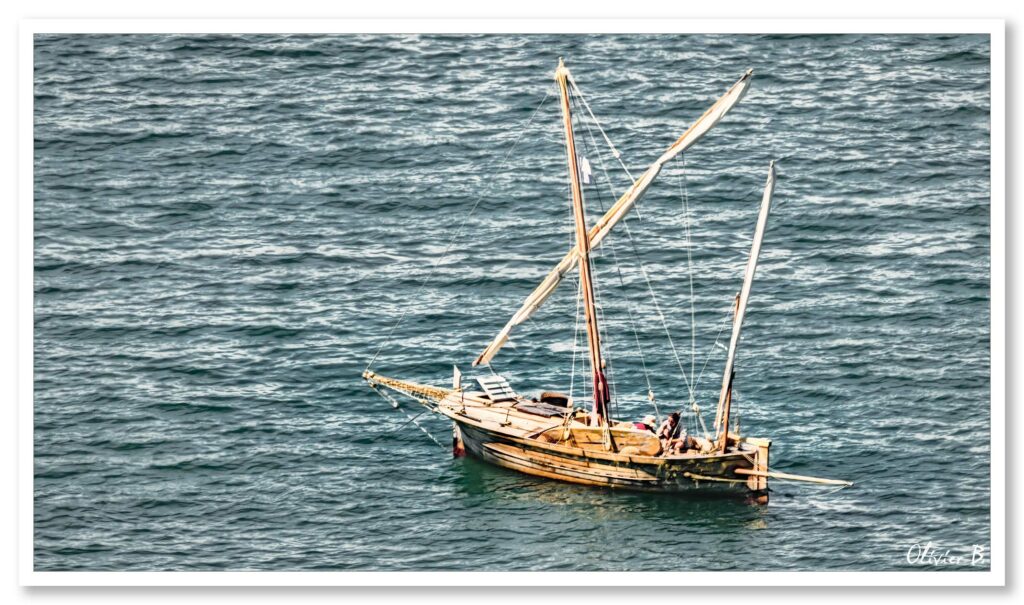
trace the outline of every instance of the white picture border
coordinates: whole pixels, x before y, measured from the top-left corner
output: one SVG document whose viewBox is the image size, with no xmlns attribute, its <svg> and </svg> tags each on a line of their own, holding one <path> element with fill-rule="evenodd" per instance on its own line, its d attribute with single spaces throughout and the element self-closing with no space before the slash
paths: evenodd
<svg viewBox="0 0 1024 605">
<path fill-rule="evenodd" d="M 1006 217 L 1005 196 L 1005 25 L 1002 20 L 984 19 L 900 20 L 849 19 L 693 20 L 665 19 L 432 19 L 241 20 L 227 19 L 93 19 L 85 20 L 21 20 L 18 35 L 18 208 L 17 274 L 18 518 L 18 580 L 25 586 L 562 586 L 1005 586 L 1005 381 Z M 991 292 L 991 503 L 990 570 L 977 572 L 911 571 L 869 572 L 484 572 L 462 571 L 400 572 L 34 572 L 33 399 L 33 36 L 46 33 L 555 33 L 712 33 L 735 34 L 766 33 L 970 33 L 991 35 Z"/>
</svg>

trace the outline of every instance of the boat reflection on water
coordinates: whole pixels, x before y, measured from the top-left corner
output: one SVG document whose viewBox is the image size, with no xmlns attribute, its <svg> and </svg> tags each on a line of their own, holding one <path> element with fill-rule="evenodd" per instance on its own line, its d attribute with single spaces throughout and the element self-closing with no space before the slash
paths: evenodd
<svg viewBox="0 0 1024 605">
<path fill-rule="evenodd" d="M 458 479 L 451 483 L 458 494 L 471 498 L 502 501 L 511 505 L 521 502 L 533 508 L 538 504 L 578 511 L 578 517 L 599 521 L 626 521 L 639 518 L 664 517 L 676 523 L 692 523 L 705 526 L 736 527 L 745 524 L 766 527 L 767 509 L 759 504 L 756 498 L 738 498 L 735 493 L 706 490 L 696 490 L 680 493 L 639 492 L 550 481 L 492 465 L 473 457 L 464 457 L 453 462 Z"/>
</svg>

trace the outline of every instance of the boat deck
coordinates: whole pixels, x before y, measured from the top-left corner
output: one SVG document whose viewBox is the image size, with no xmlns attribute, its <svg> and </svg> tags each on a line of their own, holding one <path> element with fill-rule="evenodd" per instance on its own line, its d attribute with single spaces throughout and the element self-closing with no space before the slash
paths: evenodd
<svg viewBox="0 0 1024 605">
<path fill-rule="evenodd" d="M 588 414 L 579 410 L 565 407 L 565 415 L 549 417 L 520 409 L 536 406 L 538 401 L 517 396 L 507 401 L 493 402 L 483 392 L 469 391 L 453 391 L 438 404 L 439 411 L 459 423 L 470 424 L 482 429 L 516 439 L 528 439 L 561 449 L 584 450 L 590 455 L 601 454 L 615 456 L 626 455 L 632 458 L 664 459 L 690 459 L 722 456 L 743 452 L 752 453 L 756 450 L 736 443 L 723 454 L 696 450 L 668 455 L 663 452 L 660 440 L 651 432 L 635 428 L 631 424 L 613 421 L 611 427 L 590 426 L 586 421 Z M 615 448 L 607 448 L 609 438 L 614 442 Z"/>
</svg>

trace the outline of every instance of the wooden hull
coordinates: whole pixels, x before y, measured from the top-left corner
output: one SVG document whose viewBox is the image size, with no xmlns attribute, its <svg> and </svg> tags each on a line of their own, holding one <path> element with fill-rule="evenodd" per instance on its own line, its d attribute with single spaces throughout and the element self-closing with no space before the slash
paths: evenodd
<svg viewBox="0 0 1024 605">
<path fill-rule="evenodd" d="M 715 452 L 706 441 L 700 453 L 693 449 L 684 454 L 664 455 L 661 443 L 651 432 L 634 428 L 630 423 L 617 423 L 604 427 L 591 426 L 579 418 L 578 413 L 549 415 L 535 401 L 516 396 L 494 401 L 485 393 L 442 388 L 383 377 L 368 371 L 363 375 L 374 387 L 383 386 L 419 399 L 432 411 L 453 420 L 456 428 L 452 452 L 457 456 L 468 454 L 496 465 L 537 476 L 587 485 L 649 492 L 680 493 L 702 490 L 747 494 L 759 503 L 767 503 L 770 440 L 728 434 L 728 446 L 723 453 Z"/>
<path fill-rule="evenodd" d="M 681 493 L 702 490 L 752 495 L 760 502 L 767 503 L 767 485 L 735 474 L 735 468 L 754 469 L 756 460 L 756 447 L 746 451 L 730 451 L 725 454 L 661 457 L 633 456 L 575 448 L 507 435 L 472 422 L 455 419 L 467 453 L 490 463 L 532 475 L 587 485 L 648 492 Z"/>
</svg>

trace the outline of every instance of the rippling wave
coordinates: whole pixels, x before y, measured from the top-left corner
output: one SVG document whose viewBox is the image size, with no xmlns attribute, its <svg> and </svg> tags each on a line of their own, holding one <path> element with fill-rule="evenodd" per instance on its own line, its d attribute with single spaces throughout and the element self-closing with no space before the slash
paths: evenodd
<svg viewBox="0 0 1024 605">
<path fill-rule="evenodd" d="M 953 550 L 989 542 L 989 210 L 989 43 L 987 37 L 942 35 L 682 36 L 627 35 L 584 36 L 40 35 L 35 40 L 35 569 L 40 570 L 390 570 L 429 569 L 548 570 L 907 569 L 906 548 L 931 540 Z M 376 371 L 444 385 L 455 362 L 464 369 L 572 241 L 556 103 L 547 100 L 507 163 L 500 162 L 548 91 L 558 56 L 563 56 L 631 171 L 640 172 L 749 67 L 756 71 L 749 95 L 702 141 L 666 169 L 628 224 L 687 371 L 709 359 L 697 392 L 705 409 L 713 407 L 724 355 L 713 343 L 741 279 L 768 160 L 780 161 L 776 196 L 739 353 L 735 401 L 744 433 L 773 437 L 773 463 L 782 470 L 854 480 L 856 487 L 841 491 L 778 483 L 766 509 L 728 500 L 608 492 L 539 480 L 468 460 L 456 460 L 361 383 L 360 373 L 381 344 Z M 596 265 L 620 415 L 646 414 L 646 384 L 625 309 L 631 301 L 653 386 L 663 408 L 680 407 L 685 388 L 622 228 L 606 241 Z M 575 307 L 571 285 L 564 285 L 494 362 L 520 391 L 569 387 Z M 607 206 L 629 181 L 603 150 L 611 183 L 599 169 L 588 203 Z M 690 207 L 696 327 L 692 337 L 683 197 Z M 479 205 L 437 272 L 429 272 L 478 198 Z M 446 423 L 424 416 L 418 422 L 444 443 Z"/>
</svg>

